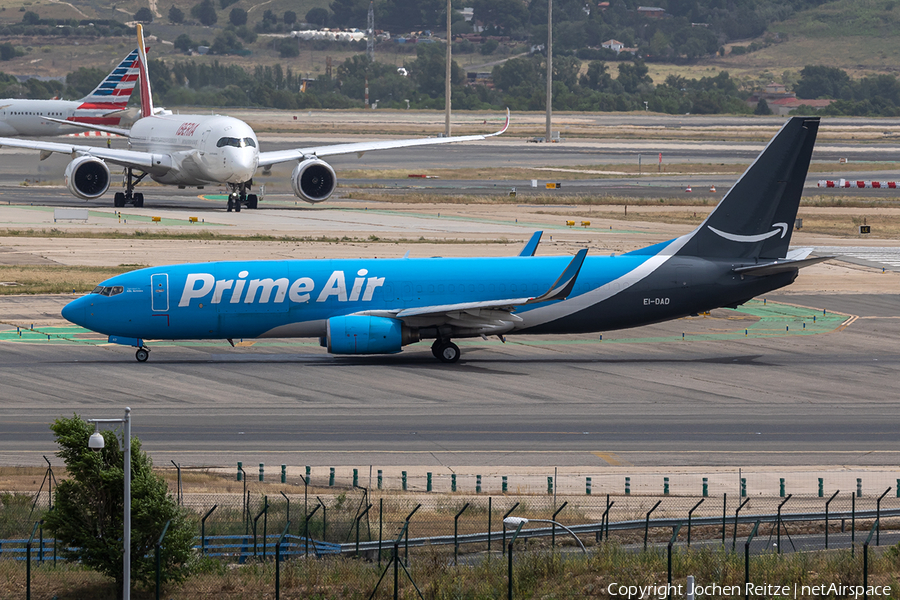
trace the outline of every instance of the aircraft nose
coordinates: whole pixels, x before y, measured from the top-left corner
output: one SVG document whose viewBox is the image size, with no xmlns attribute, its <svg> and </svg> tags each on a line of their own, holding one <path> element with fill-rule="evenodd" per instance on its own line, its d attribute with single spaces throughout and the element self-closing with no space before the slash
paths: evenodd
<svg viewBox="0 0 900 600">
<path fill-rule="evenodd" d="M 86 320 L 86 297 L 81 297 L 71 302 L 64 306 L 61 312 L 63 318 L 77 325 L 84 327 Z"/>
</svg>

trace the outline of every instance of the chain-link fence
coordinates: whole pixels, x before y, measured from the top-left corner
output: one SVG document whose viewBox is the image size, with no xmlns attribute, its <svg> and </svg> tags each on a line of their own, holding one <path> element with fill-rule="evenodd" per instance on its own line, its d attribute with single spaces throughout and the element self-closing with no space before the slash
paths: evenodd
<svg viewBox="0 0 900 600">
<path fill-rule="evenodd" d="M 611 577 L 621 577 L 621 584 L 657 583 L 694 574 L 699 584 L 744 585 L 745 571 L 751 584 L 764 575 L 772 582 L 819 581 L 831 585 L 826 576 L 796 579 L 798 556 L 810 556 L 809 551 L 829 549 L 823 558 L 805 558 L 807 568 L 821 559 L 820 569 L 842 585 L 894 585 L 897 596 L 898 552 L 890 547 L 900 542 L 900 500 L 893 486 L 877 490 L 854 485 L 859 478 L 841 475 L 851 489 L 837 491 L 811 477 L 807 492 L 791 492 L 790 476 L 772 478 L 775 493 L 760 495 L 747 484 L 722 493 L 697 473 L 690 476 L 700 488 L 697 494 L 678 494 L 672 478 L 655 490 L 639 476 L 618 476 L 619 493 L 606 484 L 587 486 L 586 477 L 576 477 L 585 488 L 574 494 L 574 484 L 542 476 L 540 493 L 524 494 L 511 481 L 481 479 L 481 493 L 476 493 L 477 480 L 419 475 L 389 486 L 386 477 L 333 474 L 319 468 L 310 475 L 270 482 L 206 474 L 198 482 L 187 469 L 181 482 L 169 473 L 173 493 L 187 510 L 196 529 L 194 574 L 185 583 L 163 589 L 160 598 L 203 598 L 311 597 L 318 588 L 323 598 L 367 598 L 393 558 L 396 540 L 404 598 L 417 593 L 403 569 L 421 586 L 436 590 L 453 580 L 452 570 L 463 569 L 478 582 L 465 584 L 474 590 L 494 586 L 493 598 L 509 583 L 503 558 L 517 525 L 505 526 L 505 517 L 527 518 L 516 543 L 516 570 L 534 584 L 534 571 L 574 592 L 565 597 L 608 597 Z M 0 494 L 0 598 L 70 598 L 115 598 L 117 590 L 109 579 L 62 560 L 55 541 L 44 536 L 40 522 L 53 498 L 45 487 L 38 493 Z M 374 597 L 391 597 L 394 564 Z M 156 588 L 136 589 L 134 597 L 156 597 Z M 575 540 L 564 527 L 569 528 L 588 551 L 582 559 Z M 362 560 L 330 559 L 337 554 Z M 880 477 L 896 479 L 893 472 Z M 275 564 L 276 552 L 284 562 Z M 647 481 L 664 479 L 647 475 Z"/>
</svg>

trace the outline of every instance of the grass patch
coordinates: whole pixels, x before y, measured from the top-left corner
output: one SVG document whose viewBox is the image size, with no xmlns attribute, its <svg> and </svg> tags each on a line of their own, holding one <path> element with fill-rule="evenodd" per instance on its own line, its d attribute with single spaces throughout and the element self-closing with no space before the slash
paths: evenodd
<svg viewBox="0 0 900 600">
<path fill-rule="evenodd" d="M 82 293 L 90 292 L 99 282 L 114 276 L 143 267 L 143 265 L 122 265 L 115 267 L 81 267 L 46 265 L 24 265 L 22 266 L 0 266 L 0 295 Z"/>
</svg>

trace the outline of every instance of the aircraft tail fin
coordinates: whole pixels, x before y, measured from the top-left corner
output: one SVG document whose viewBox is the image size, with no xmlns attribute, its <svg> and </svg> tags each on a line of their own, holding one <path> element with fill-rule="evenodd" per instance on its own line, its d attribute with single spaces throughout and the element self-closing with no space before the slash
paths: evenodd
<svg viewBox="0 0 900 600">
<path fill-rule="evenodd" d="M 91 93 L 80 100 L 82 104 L 77 110 L 100 110 L 111 112 L 125 109 L 138 79 L 138 51 L 136 48 L 110 72 Z"/>
<path fill-rule="evenodd" d="M 141 117 L 145 118 L 153 115 L 154 113 L 148 70 L 146 51 L 146 47 L 144 43 L 142 24 L 137 24 L 138 59 L 140 82 Z"/>
<path fill-rule="evenodd" d="M 702 224 L 689 237 L 677 254 L 715 258 L 773 259 L 784 258 L 787 253 L 819 125 L 819 117 L 791 117 Z"/>
</svg>

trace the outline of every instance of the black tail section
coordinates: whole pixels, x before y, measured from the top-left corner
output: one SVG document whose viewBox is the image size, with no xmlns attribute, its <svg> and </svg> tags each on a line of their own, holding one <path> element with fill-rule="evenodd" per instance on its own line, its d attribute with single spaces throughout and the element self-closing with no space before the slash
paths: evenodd
<svg viewBox="0 0 900 600">
<path fill-rule="evenodd" d="M 745 172 L 700 227 L 691 234 L 691 238 L 677 254 L 715 258 L 785 258 L 789 244 L 819 125 L 819 118 L 792 117 Z"/>
</svg>

